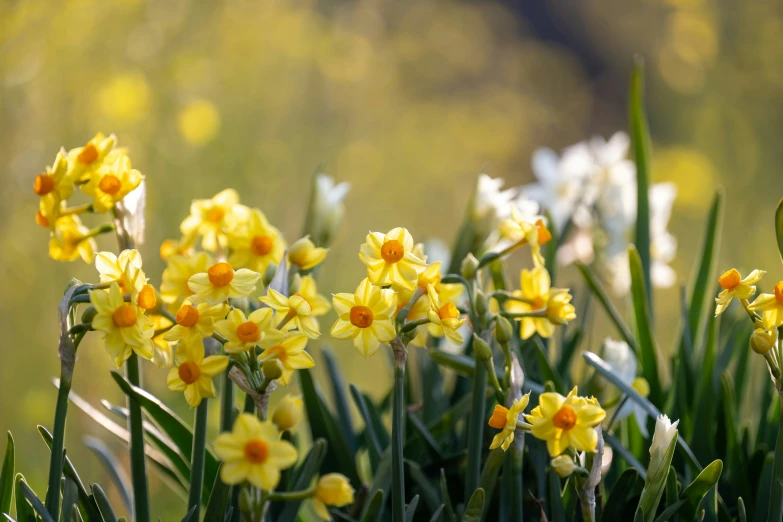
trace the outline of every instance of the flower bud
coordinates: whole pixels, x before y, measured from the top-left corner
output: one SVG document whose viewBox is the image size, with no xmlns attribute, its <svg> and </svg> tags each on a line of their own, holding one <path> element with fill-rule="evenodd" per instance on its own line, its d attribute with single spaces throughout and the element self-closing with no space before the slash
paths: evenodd
<svg viewBox="0 0 783 522">
<path fill-rule="evenodd" d="M 567 478 L 573 473 L 575 465 L 573 458 L 567 455 L 561 455 L 550 460 L 550 466 L 560 478 Z"/>
<path fill-rule="evenodd" d="M 272 416 L 272 420 L 280 431 L 289 430 L 293 428 L 300 423 L 303 417 L 303 402 L 301 396 L 297 395 L 286 395 L 277 405 Z"/>
<path fill-rule="evenodd" d="M 750 338 L 750 346 L 753 351 L 762 355 L 766 353 L 776 344 L 778 337 L 778 331 L 776 327 L 769 330 L 763 328 L 756 328 Z"/>
<path fill-rule="evenodd" d="M 473 336 L 473 348 L 475 355 L 477 359 L 483 361 L 490 360 L 492 357 L 492 351 L 488 344 L 480 337 L 474 333 Z"/>
<path fill-rule="evenodd" d="M 496 318 L 496 323 L 495 334 L 496 338 L 499 343 L 505 343 L 510 342 L 513 338 L 514 330 L 512 325 L 510 321 L 506 318 L 502 316 L 498 315 Z"/>
<path fill-rule="evenodd" d="M 273 263 L 270 263 L 267 267 L 262 277 L 262 283 L 264 287 L 268 287 L 272 280 L 273 280 L 277 270 L 277 266 Z"/>
<path fill-rule="evenodd" d="M 317 483 L 315 492 L 313 498 L 313 506 L 317 515 L 324 520 L 332 520 L 327 507 L 328 506 L 342 507 L 354 503 L 354 491 L 350 484 L 349 480 L 344 475 L 337 473 L 330 473 L 321 477 Z"/>
<path fill-rule="evenodd" d="M 468 280 L 473 279 L 476 275 L 477 270 L 479 265 L 479 262 L 472 253 L 467 253 L 469 254 L 465 257 L 460 266 L 461 274 L 464 278 Z"/>
<path fill-rule="evenodd" d="M 313 268 L 324 260 L 327 254 L 327 249 L 317 247 L 310 239 L 308 235 L 291 244 L 288 251 L 288 258 L 290 262 L 298 267 L 302 270 L 309 270 Z"/>
<path fill-rule="evenodd" d="M 648 473 L 656 467 L 660 465 L 672 441 L 677 437 L 678 433 L 677 427 L 679 420 L 672 423 L 667 415 L 660 415 L 656 420 L 655 430 L 653 436 L 650 450 L 651 459 L 648 468 Z"/>
<path fill-rule="evenodd" d="M 477 314 L 481 321 L 483 322 L 488 312 L 488 302 L 486 297 L 481 290 L 476 290 L 474 298 L 474 306 Z"/>
<path fill-rule="evenodd" d="M 266 380 L 270 380 L 279 379 L 282 375 L 283 371 L 283 367 L 281 362 L 277 359 L 270 359 L 265 361 L 262 365 L 262 372 Z"/>
</svg>

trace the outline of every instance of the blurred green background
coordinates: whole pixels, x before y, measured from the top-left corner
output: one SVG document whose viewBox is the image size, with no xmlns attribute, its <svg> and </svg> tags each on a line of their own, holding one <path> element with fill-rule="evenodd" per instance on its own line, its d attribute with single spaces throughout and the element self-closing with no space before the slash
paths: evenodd
<svg viewBox="0 0 783 522">
<path fill-rule="evenodd" d="M 161 240 L 175 236 L 193 198 L 208 198 L 226 186 L 238 189 L 244 204 L 260 207 L 292 242 L 301 230 L 311 173 L 321 165 L 338 180 L 351 182 L 344 225 L 321 272 L 322 293 L 352 290 L 363 272 L 356 253 L 367 231 L 406 225 L 418 240 L 438 236 L 451 243 L 478 173 L 483 171 L 517 185 L 531 181 L 530 155 L 539 145 L 558 149 L 597 134 L 607 137 L 626 126 L 626 87 L 633 53 L 646 56 L 648 111 L 654 143 L 654 181 L 673 180 L 680 190 L 670 228 L 680 241 L 675 270 L 687 282 L 699 245 L 706 209 L 718 184 L 728 193 L 720 267 L 765 268 L 778 277 L 772 218 L 780 192 L 777 144 L 783 125 L 775 110 L 783 96 L 783 11 L 773 1 L 736 4 L 706 0 L 601 0 L 497 3 L 402 0 L 383 2 L 121 0 L 114 2 L 91 0 L 53 2 L 0 0 L 0 328 L 0 428 L 16 435 L 19 466 L 35 490 L 44 494 L 48 455 L 34 425 L 51 425 L 56 394 L 50 380 L 58 373 L 56 306 L 70 277 L 96 281 L 95 269 L 80 262 L 61 264 L 47 258 L 47 233 L 32 220 L 39 200 L 32 191 L 33 177 L 52 161 L 59 147 L 79 147 L 98 131 L 116 134 L 148 181 L 148 239 L 142 250 L 147 275 L 158 285 L 163 265 L 157 254 Z M 80 349 L 73 389 L 95 405 L 102 397 L 121 403 L 120 393 L 108 375 L 112 365 L 95 334 Z M 98 434 L 125 458 L 119 444 L 73 407 L 65 444 L 87 482 L 105 481 L 100 465 L 80 441 L 85 434 Z M 363 361 L 346 341 L 335 345 L 347 376 L 374 395 L 384 394 L 389 362 L 382 356 Z M 658 342 L 669 353 L 679 332 L 677 288 L 656 294 Z M 153 511 L 166 521 L 182 515 L 184 503 L 153 478 Z M 191 416 L 182 397 L 166 391 L 163 372 L 146 364 L 146 385 L 186 418 Z M 567 271 L 560 285 L 579 281 Z M 105 239 L 100 247 L 116 251 L 115 242 Z M 761 358 L 750 358 L 761 372 Z M 328 331 L 331 315 L 321 325 Z"/>
</svg>

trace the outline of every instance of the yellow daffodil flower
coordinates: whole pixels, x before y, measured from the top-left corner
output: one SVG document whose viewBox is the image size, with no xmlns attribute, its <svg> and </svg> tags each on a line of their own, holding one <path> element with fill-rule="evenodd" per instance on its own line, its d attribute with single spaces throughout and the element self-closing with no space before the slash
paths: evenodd
<svg viewBox="0 0 783 522">
<path fill-rule="evenodd" d="M 175 353 L 176 366 L 169 371 L 167 379 L 167 385 L 170 390 L 184 392 L 185 399 L 192 408 L 199 405 L 203 398 L 215 398 L 216 392 L 212 378 L 220 374 L 228 367 L 228 357 L 224 355 L 213 355 L 206 357 L 202 338 L 192 338 L 180 344 Z"/>
<path fill-rule="evenodd" d="M 194 200 L 191 205 L 190 214 L 181 224 L 180 229 L 183 235 L 187 237 L 198 234 L 202 239 L 202 247 L 206 250 L 214 252 L 227 246 L 227 237 L 226 233 L 228 217 L 237 214 L 247 214 L 247 209 L 239 204 L 239 197 L 236 191 L 232 189 L 225 189 L 209 199 L 203 200 Z"/>
<path fill-rule="evenodd" d="M 95 251 L 97 247 L 95 241 L 90 234 L 90 229 L 84 226 L 76 215 L 69 215 L 58 218 L 55 224 L 49 244 L 49 254 L 52 259 L 60 261 L 72 261 L 80 257 L 87 263 L 92 263 L 95 256 Z"/>
<path fill-rule="evenodd" d="M 121 252 L 118 256 L 111 252 L 101 252 L 96 255 L 95 262 L 95 266 L 99 273 L 101 283 L 116 282 L 124 294 L 130 294 L 135 295 L 139 293 L 148 281 L 142 269 L 142 259 L 140 253 L 134 249 L 128 249 Z"/>
<path fill-rule="evenodd" d="M 112 209 L 116 203 L 123 199 L 128 193 L 137 188 L 143 179 L 142 174 L 137 170 L 131 168 L 131 162 L 127 155 L 119 155 L 111 163 L 105 162 L 100 168 L 90 171 L 87 183 L 80 186 L 82 191 L 93 198 L 92 206 L 95 212 L 101 213 Z"/>
<path fill-rule="evenodd" d="M 757 311 L 761 312 L 764 326 L 768 329 L 776 328 L 783 325 L 783 281 L 779 281 L 774 287 L 772 294 L 760 294 L 748 308 L 751 311 Z"/>
<path fill-rule="evenodd" d="M 311 315 L 317 317 L 324 315 L 331 309 L 329 302 L 323 295 L 319 294 L 315 280 L 311 275 L 308 275 L 300 278 L 295 293 L 306 299 L 312 308 Z"/>
<path fill-rule="evenodd" d="M 322 262 L 325 258 L 328 252 L 326 248 L 317 247 L 310 239 L 308 235 L 294 242 L 289 248 L 288 253 L 288 258 L 289 262 L 296 266 L 301 270 L 310 270 Z"/>
<path fill-rule="evenodd" d="M 249 269 L 263 274 L 271 263 L 277 265 L 281 262 L 286 245 L 278 229 L 269 224 L 264 214 L 259 209 L 252 209 L 249 214 L 245 223 L 240 226 L 233 227 L 228 233 L 228 244 L 231 250 L 229 261 L 232 266 Z"/>
<path fill-rule="evenodd" d="M 313 339 L 317 338 L 320 334 L 318 322 L 313 315 L 313 306 L 305 297 L 300 294 L 294 294 L 289 298 L 271 288 L 267 291 L 267 295 L 260 298 L 262 302 L 277 312 L 277 317 L 282 318 L 280 323 L 276 327 L 279 329 L 290 324 L 289 328 L 296 328 L 306 336 Z"/>
<path fill-rule="evenodd" d="M 67 159 L 69 167 L 68 175 L 74 183 L 87 181 L 91 173 L 103 166 L 105 162 L 112 162 L 126 153 L 123 149 L 115 149 L 116 137 L 112 134 L 106 138 L 102 133 L 98 133 L 83 147 L 71 149 L 67 154 Z"/>
<path fill-rule="evenodd" d="M 46 172 L 37 175 L 34 181 L 34 191 L 41 199 L 39 206 L 39 215 L 49 223 L 53 223 L 59 216 L 59 212 L 62 202 L 72 195 L 74 188 L 73 180 L 67 175 L 68 167 L 63 150 L 57 154 L 53 167 L 46 167 Z"/>
<path fill-rule="evenodd" d="M 516 207 L 511 205 L 511 217 L 503 220 L 500 226 L 500 236 L 518 246 L 529 244 L 531 248 L 533 261 L 536 267 L 543 266 L 545 261 L 540 251 L 540 246 L 551 240 L 551 234 L 546 227 L 545 223 L 540 219 L 533 223 L 520 213 Z"/>
<path fill-rule="evenodd" d="M 597 444 L 597 434 L 595 429 L 605 418 L 606 412 L 598 405 L 597 401 L 577 396 L 577 386 L 566 397 L 554 392 L 542 393 L 539 397 L 539 405 L 532 410 L 530 414 L 524 416 L 532 426 L 531 433 L 537 438 L 546 441 L 550 456 L 554 457 L 560 455 L 570 446 L 579 451 L 594 452 Z"/>
<path fill-rule="evenodd" d="M 436 327 L 440 327 L 440 332 L 429 330 L 430 334 L 434 336 L 445 335 L 448 340 L 454 344 L 460 346 L 463 342 L 462 336 L 457 330 L 465 323 L 466 319 L 460 319 L 460 313 L 453 301 L 442 300 L 431 283 L 428 287 L 428 295 L 430 303 L 430 307 L 427 314 L 431 324 Z"/>
<path fill-rule="evenodd" d="M 529 392 L 513 403 L 510 409 L 498 404 L 496 405 L 488 423 L 492 428 L 503 430 L 495 435 L 490 445 L 490 449 L 495 449 L 501 447 L 506 452 L 514 440 L 517 423 L 519 416 L 527 406 L 529 402 Z"/>
<path fill-rule="evenodd" d="M 232 309 L 224 320 L 216 322 L 214 326 L 215 330 L 223 336 L 227 341 L 224 345 L 224 350 L 228 353 L 237 353 L 249 350 L 260 343 L 265 337 L 272 326 L 273 316 L 272 310 L 268 308 L 259 308 L 246 317 L 243 311 L 239 309 Z"/>
<path fill-rule="evenodd" d="M 354 490 L 351 486 L 348 478 L 341 474 L 337 473 L 330 473 L 320 477 L 317 483 L 314 495 L 312 500 L 314 510 L 317 516 L 324 520 L 331 520 L 327 506 L 343 507 L 354 503 Z"/>
<path fill-rule="evenodd" d="M 253 293 L 260 278 L 260 274 L 247 269 L 242 269 L 235 271 L 227 262 L 219 262 L 214 264 L 204 273 L 195 274 L 188 279 L 188 288 L 195 294 L 190 297 L 191 303 L 196 304 L 204 302 L 214 305 L 224 302 L 229 298 L 246 297 Z"/>
<path fill-rule="evenodd" d="M 366 242 L 361 247 L 359 258 L 367 267 L 368 278 L 373 284 L 382 286 L 390 284 L 411 290 L 417 285 L 419 274 L 425 270 L 425 261 L 413 254 L 414 240 L 406 228 L 398 227 L 391 230 L 385 235 L 378 232 L 372 232 L 366 236 Z"/>
<path fill-rule="evenodd" d="M 177 255 L 187 257 L 192 257 L 193 253 L 193 240 L 195 236 L 190 238 L 186 237 L 181 239 L 181 240 L 167 239 L 162 242 L 159 250 L 160 258 L 164 261 L 168 261 L 173 256 Z"/>
<path fill-rule="evenodd" d="M 718 316 L 725 310 L 734 298 L 746 300 L 755 294 L 756 290 L 755 284 L 759 281 L 766 272 L 761 270 L 753 270 L 746 278 L 742 279 L 740 274 L 736 269 L 732 268 L 719 277 L 718 282 L 723 289 L 715 300 L 716 304 L 715 316 Z"/>
<path fill-rule="evenodd" d="M 280 431 L 290 430 L 297 426 L 302 420 L 304 415 L 303 408 L 303 400 L 301 396 L 289 394 L 284 396 L 277 405 L 272 415 L 272 421 Z"/>
<path fill-rule="evenodd" d="M 396 335 L 393 319 L 396 312 L 397 295 L 393 290 L 380 288 L 371 284 L 370 280 L 366 278 L 359 285 L 354 294 L 342 293 L 334 295 L 332 301 L 333 306 L 338 315 L 338 319 L 331 329 L 331 335 L 338 339 L 353 339 L 355 346 L 360 353 L 366 357 L 373 355 L 377 350 L 381 342 L 390 342 Z"/>
<path fill-rule="evenodd" d="M 191 257 L 180 255 L 172 255 L 167 260 L 167 268 L 163 271 L 162 278 L 162 282 L 160 286 L 161 298 L 165 303 L 176 305 L 182 302 L 187 297 L 193 293 L 188 286 L 188 281 L 193 275 L 206 272 L 212 263 L 210 257 L 207 253 L 201 252 Z"/>
<path fill-rule="evenodd" d="M 546 317 L 527 317 L 515 318 L 521 322 L 520 336 L 524 339 L 528 339 L 536 332 L 545 339 L 552 336 L 555 324 L 564 324 L 575 318 L 575 308 L 570 303 L 571 297 L 567 290 L 550 287 L 550 276 L 545 267 L 541 266 L 528 270 L 522 269 L 520 277 L 521 289 L 513 292 L 514 296 L 525 300 L 524 301 L 508 300 L 505 305 L 506 311 L 512 313 L 521 313 L 542 310 L 546 310 Z"/>
<path fill-rule="evenodd" d="M 205 338 L 210 337 L 214 334 L 215 321 L 224 319 L 228 313 L 229 309 L 228 305 L 222 304 L 212 306 L 207 303 L 201 303 L 196 306 L 185 302 L 178 311 L 175 317 L 176 323 L 165 335 L 166 341 L 184 341 L 190 338 Z"/>
<path fill-rule="evenodd" d="M 295 331 L 284 332 L 274 329 L 268 332 L 260 345 L 265 349 L 257 358 L 261 362 L 272 359 L 277 359 L 282 365 L 282 374 L 279 379 L 280 383 L 287 386 L 295 370 L 314 367 L 315 363 L 309 354 L 305 350 L 308 340 L 307 336 Z"/>
<path fill-rule="evenodd" d="M 224 462 L 220 468 L 220 477 L 223 482 L 230 485 L 239 484 L 246 480 L 253 486 L 268 491 L 277 487 L 280 479 L 280 471 L 294 465 L 297 459 L 296 448 L 289 442 L 280 440 L 278 431 L 274 424 L 268 421 L 263 422 L 257 419 L 255 415 L 242 413 L 235 420 L 232 432 L 221 433 L 215 441 L 214 448 L 216 455 Z"/>
<path fill-rule="evenodd" d="M 150 359 L 154 356 L 154 348 L 151 340 L 154 334 L 154 328 L 150 320 L 136 304 L 124 302 L 120 286 L 116 282 L 111 284 L 108 292 L 103 290 L 95 290 L 90 292 L 90 301 L 96 310 L 96 314 L 92 321 L 92 327 L 105 333 L 104 340 L 107 351 L 113 358 L 118 369 L 127 358 L 135 351 L 141 358 Z"/>
</svg>

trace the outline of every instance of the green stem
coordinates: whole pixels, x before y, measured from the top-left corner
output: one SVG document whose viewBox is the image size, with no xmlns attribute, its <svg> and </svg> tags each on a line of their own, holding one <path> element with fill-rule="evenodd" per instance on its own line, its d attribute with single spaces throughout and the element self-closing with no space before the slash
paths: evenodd
<svg viewBox="0 0 783 522">
<path fill-rule="evenodd" d="M 63 471 L 65 423 L 67 414 L 68 398 L 71 386 L 71 381 L 64 378 L 61 374 L 53 428 L 53 437 L 51 451 L 48 487 L 45 504 L 48 511 L 55 519 L 59 516 L 60 484 Z"/>
<path fill-rule="evenodd" d="M 468 425 L 468 445 L 467 466 L 465 486 L 465 498 L 470 498 L 473 493 L 479 486 L 481 467 L 481 458 L 483 446 L 483 434 L 484 430 L 486 402 L 487 372 L 486 366 L 479 361 L 476 361 L 475 371 L 473 381 L 472 407 Z"/>
<path fill-rule="evenodd" d="M 233 425 L 234 413 L 234 390 L 233 383 L 229 377 L 228 370 L 222 374 L 221 402 L 220 423 L 220 431 L 231 431 Z"/>
<path fill-rule="evenodd" d="M 781 410 L 775 449 L 775 455 L 773 465 L 771 487 L 769 498 L 769 505 L 767 521 L 778 521 L 783 520 L 783 412 Z M 779 406 L 783 410 L 783 403 Z"/>
<path fill-rule="evenodd" d="M 191 471 L 188 501 L 188 510 L 195 508 L 192 516 L 192 520 L 198 521 L 201 502 L 204 475 L 205 453 L 206 437 L 208 413 L 208 400 L 204 398 L 196 409 L 195 416 L 193 441 L 191 461 Z"/>
<path fill-rule="evenodd" d="M 133 513 L 135 522 L 149 522 L 150 518 L 148 488 L 144 447 L 143 419 L 140 404 L 128 396 L 127 403 L 129 414 L 128 422 L 130 434 L 130 448 L 131 470 L 134 506 Z M 134 352 L 126 362 L 126 375 L 130 384 L 139 387 L 141 386 L 139 357 Z"/>
<path fill-rule="evenodd" d="M 316 489 L 317 488 L 313 487 L 306 490 L 287 492 L 275 492 L 271 493 L 267 496 L 267 500 L 272 501 L 290 501 L 305 500 L 311 497 L 315 494 Z"/>
<path fill-rule="evenodd" d="M 405 422 L 404 381 L 407 350 L 401 339 L 397 337 L 391 343 L 395 358 L 394 383 L 392 411 L 392 481 L 391 485 L 392 495 L 392 522 L 405 522 L 405 488 L 404 479 L 403 456 Z"/>
<path fill-rule="evenodd" d="M 523 457 L 524 451 L 523 444 L 512 444 L 511 449 L 511 488 L 512 492 L 511 499 L 511 516 L 510 520 L 523 520 L 523 506 L 522 502 L 523 496 Z"/>
</svg>

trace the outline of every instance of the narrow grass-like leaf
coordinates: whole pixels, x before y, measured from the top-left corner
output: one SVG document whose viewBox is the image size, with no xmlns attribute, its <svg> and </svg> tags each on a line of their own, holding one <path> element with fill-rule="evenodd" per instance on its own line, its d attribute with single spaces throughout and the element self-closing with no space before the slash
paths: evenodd
<svg viewBox="0 0 783 522">
<path fill-rule="evenodd" d="M 102 518 L 104 522 L 117 522 L 117 518 L 106 494 L 98 484 L 92 484 L 92 491 Z"/>
<path fill-rule="evenodd" d="M 17 522 L 36 522 L 37 518 L 34 510 L 31 504 L 27 500 L 22 492 L 21 483 L 26 481 L 21 473 L 15 475 L 15 489 L 16 493 L 15 497 L 16 515 Z"/>
<path fill-rule="evenodd" d="M 637 214 L 635 226 L 634 243 L 638 250 L 642 270 L 645 293 L 648 299 L 647 304 L 651 307 L 651 293 L 650 220 L 650 206 L 649 199 L 651 148 L 648 125 L 644 105 L 644 62 L 640 56 L 635 56 L 630 85 L 629 100 L 629 118 L 632 154 L 636 168 L 637 204 Z"/>
<path fill-rule="evenodd" d="M 408 475 L 419 489 L 424 500 L 431 511 L 436 510 L 441 504 L 437 490 L 430 482 L 428 478 L 422 470 L 419 464 L 408 459 L 404 459 Z"/>
<path fill-rule="evenodd" d="M 740 497 L 739 496 L 737 505 L 738 511 L 738 518 L 739 522 L 747 522 L 747 516 L 743 499 L 744 498 Z"/>
<path fill-rule="evenodd" d="M 470 497 L 463 516 L 463 522 L 479 522 L 483 512 L 486 497 L 483 489 L 477 488 Z"/>
<path fill-rule="evenodd" d="M 723 462 L 720 460 L 715 460 L 707 466 L 702 471 L 686 489 L 681 493 L 681 497 L 685 502 L 678 512 L 684 520 L 693 520 L 697 513 L 702 500 L 708 491 L 718 483 L 723 467 Z M 769 518 L 769 520 L 779 520 L 774 518 Z"/>
<path fill-rule="evenodd" d="M 326 363 L 327 372 L 330 378 L 333 398 L 336 411 L 337 421 L 346 442 L 350 450 L 355 453 L 357 449 L 357 443 L 353 428 L 349 403 L 346 391 L 347 387 L 343 377 L 340 371 L 338 363 L 330 349 L 324 346 L 321 350 Z"/>
<path fill-rule="evenodd" d="M 781 199 L 778 204 L 775 214 L 775 224 L 776 238 L 780 255 L 783 260 L 783 199 Z"/>
<path fill-rule="evenodd" d="M 441 458 L 441 450 L 439 445 L 417 414 L 408 411 L 408 418 L 415 430 L 425 442 L 427 446 L 437 457 Z"/>
<path fill-rule="evenodd" d="M 633 489 L 639 477 L 639 473 L 634 468 L 628 468 L 622 474 L 612 488 L 603 511 L 602 519 L 608 521 L 613 521 L 622 520 L 622 514 L 624 513 L 626 505 L 629 499 L 629 495 Z"/>
<path fill-rule="evenodd" d="M 18 481 L 18 485 L 20 489 L 20 492 L 30 504 L 37 515 L 45 522 L 55 522 L 54 518 L 50 515 L 41 501 L 23 479 L 22 481 Z"/>
<path fill-rule="evenodd" d="M 677 477 L 676 472 L 673 467 L 671 467 L 667 478 L 665 492 L 666 500 L 665 504 L 667 507 L 673 504 L 678 501 L 679 497 L 679 491 Z"/>
<path fill-rule="evenodd" d="M 465 377 L 472 378 L 475 374 L 476 364 L 475 359 L 464 355 L 455 354 L 436 349 L 429 349 L 428 353 L 431 359 L 438 364 L 454 371 L 460 375 Z M 532 391 L 537 394 L 544 391 L 543 386 L 526 378 L 522 389 Z M 502 368 L 496 367 L 496 374 L 500 380 L 504 377 Z"/>
<path fill-rule="evenodd" d="M 419 495 L 415 495 L 411 500 L 411 501 L 407 506 L 405 512 L 405 522 L 413 522 L 413 521 L 418 504 L 419 500 Z"/>
<path fill-rule="evenodd" d="M 378 488 L 373 494 L 368 503 L 360 522 L 377 522 L 379 514 L 383 506 L 384 500 L 384 492 Z"/>
<path fill-rule="evenodd" d="M 506 452 L 501 448 L 497 448 L 491 451 L 484 464 L 480 479 L 480 486 L 485 492 L 487 498 L 491 499 L 498 480 L 499 473 L 503 466 L 506 456 Z M 486 518 L 486 512 L 483 512 L 482 519 Z M 489 507 L 488 502 L 485 507 Z"/>
<path fill-rule="evenodd" d="M 441 501 L 446 507 L 446 514 L 447 522 L 456 522 L 457 518 L 450 496 L 448 488 L 448 484 L 445 473 L 445 469 L 441 468 L 440 473 L 440 487 Z"/>
<path fill-rule="evenodd" d="M 374 423 L 370 416 L 369 405 L 364 396 L 354 384 L 350 384 L 350 392 L 360 414 L 365 423 L 365 432 L 368 442 L 367 446 L 373 466 L 376 467 L 384 450 L 381 446 L 379 435 L 376 432 Z"/>
<path fill-rule="evenodd" d="M 182 522 L 191 522 L 194 518 L 197 506 L 192 506 L 185 516 L 181 521 Z"/>
<path fill-rule="evenodd" d="M 714 450 L 714 438 L 711 431 L 715 421 L 715 382 L 714 369 L 716 357 L 715 353 L 718 333 L 718 320 L 711 314 L 707 323 L 707 336 L 700 363 L 699 380 L 694 407 L 695 411 L 694 422 L 694 427 L 690 442 L 697 450 L 700 458 L 707 458 Z"/>
<path fill-rule="evenodd" d="M 465 498 L 469 498 L 480 485 L 481 459 L 484 446 L 483 434 L 484 436 L 485 412 L 487 402 L 483 393 L 487 386 L 487 368 L 482 364 L 476 364 L 472 390 L 472 405 L 467 427 L 467 449 L 468 453 L 467 460 L 467 468 L 465 472 Z"/>
<path fill-rule="evenodd" d="M 317 439 L 308 453 L 303 462 L 297 469 L 293 477 L 291 491 L 297 491 L 307 489 L 319 471 L 324 460 L 327 448 L 327 442 L 323 439 Z M 279 522 L 295 522 L 301 505 L 301 501 L 288 501 L 276 520 Z M 207 518 L 204 520 L 211 520 Z"/>
<path fill-rule="evenodd" d="M 0 470 L 0 513 L 10 513 L 10 508 L 12 501 L 14 486 L 15 458 L 15 452 L 14 441 L 10 430 L 7 434 L 7 442 L 2 467 Z"/>
<path fill-rule="evenodd" d="M 606 431 L 603 431 L 603 436 L 606 443 L 611 447 L 615 454 L 625 460 L 627 464 L 631 466 L 643 480 L 646 478 L 646 469 L 638 460 L 629 449 L 624 446 L 617 438 Z"/>
<path fill-rule="evenodd" d="M 207 503 L 204 518 L 205 522 L 213 520 L 218 521 L 223 520 L 229 505 L 231 487 L 220 480 L 218 472 L 218 477 L 213 484 L 209 493 L 209 499 Z M 208 492 L 210 488 L 205 488 Z"/>
<path fill-rule="evenodd" d="M 563 500 L 561 494 L 561 482 L 559 477 L 553 470 L 549 469 L 546 472 L 547 490 L 546 492 L 549 503 L 549 512 L 553 522 L 566 522 L 566 518 L 565 509 L 563 505 Z"/>
<path fill-rule="evenodd" d="M 563 394 L 567 393 L 565 390 L 565 386 L 562 378 L 554 367 L 550 363 L 547 357 L 546 348 L 543 342 L 539 336 L 535 336 L 534 338 L 536 361 L 537 359 L 541 380 L 545 382 L 550 381 L 553 383 L 557 392 Z"/>
<path fill-rule="evenodd" d="M 650 387 L 650 400 L 655 404 L 662 404 L 663 400 L 658 368 L 658 350 L 653 336 L 649 304 L 649 300 L 646 296 L 647 292 L 643 276 L 643 267 L 640 256 L 634 245 L 629 245 L 628 252 L 631 280 L 631 292 L 636 325 L 638 333 L 642 372 Z"/>
<path fill-rule="evenodd" d="M 124 505 L 127 510 L 131 510 L 130 482 L 128 477 L 119 461 L 104 442 L 97 438 L 86 436 L 84 440 L 85 445 L 94 452 L 100 461 L 119 493 Z"/>
<path fill-rule="evenodd" d="M 432 516 L 429 520 L 429 522 L 439 522 L 441 519 L 445 510 L 445 505 L 441 504 L 440 507 L 435 510 Z"/>
<path fill-rule="evenodd" d="M 769 494 L 769 507 L 767 520 L 772 521 L 777 521 L 783 519 L 783 415 L 779 416 L 778 432 L 776 441 Z"/>
<path fill-rule="evenodd" d="M 79 492 L 75 482 L 71 478 L 66 476 L 64 483 L 62 495 L 62 502 L 60 518 L 60 522 L 71 522 L 72 518 L 73 510 L 77 505 Z M 78 519 L 74 519 L 74 522 L 78 522 Z"/>
</svg>

